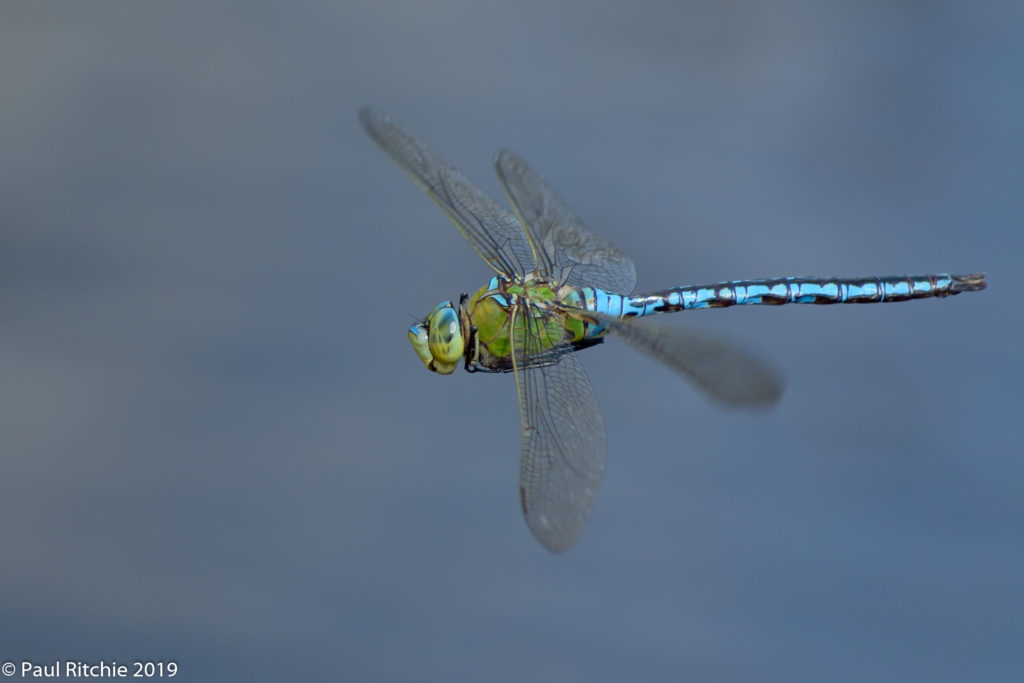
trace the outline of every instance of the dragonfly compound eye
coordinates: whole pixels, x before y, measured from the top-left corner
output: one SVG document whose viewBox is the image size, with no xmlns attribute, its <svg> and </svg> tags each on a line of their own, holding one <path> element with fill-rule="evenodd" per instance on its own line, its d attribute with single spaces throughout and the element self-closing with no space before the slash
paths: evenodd
<svg viewBox="0 0 1024 683">
<path fill-rule="evenodd" d="M 429 347 L 428 334 L 424 324 L 420 323 L 409 328 L 408 335 L 411 343 L 415 351 L 424 364 L 429 368 L 433 360 Z"/>
<path fill-rule="evenodd" d="M 465 345 L 460 326 L 458 314 L 449 301 L 434 309 L 428 317 L 426 323 L 428 334 L 429 351 L 433 359 L 434 365 L 433 369 L 442 374 L 449 374 L 454 370 L 458 362 L 464 355 Z"/>
</svg>

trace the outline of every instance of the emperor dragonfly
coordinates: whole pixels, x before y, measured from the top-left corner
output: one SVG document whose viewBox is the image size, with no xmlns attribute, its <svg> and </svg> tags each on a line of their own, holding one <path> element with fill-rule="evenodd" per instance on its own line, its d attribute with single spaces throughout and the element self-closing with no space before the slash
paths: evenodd
<svg viewBox="0 0 1024 683">
<path fill-rule="evenodd" d="M 732 405 L 770 405 L 780 398 L 783 382 L 769 364 L 714 336 L 637 319 L 665 312 L 747 304 L 830 303 L 874 303 L 947 296 L 986 288 L 984 274 L 875 277 L 845 279 L 797 277 L 724 282 L 710 285 L 681 287 L 634 296 L 635 266 L 622 252 L 590 231 L 567 207 L 550 186 L 521 159 L 504 150 L 495 159 L 496 171 L 515 215 L 491 199 L 437 153 L 381 113 L 364 107 L 359 118 L 371 138 L 427 192 L 496 275 L 471 297 L 463 293 L 457 305 L 445 300 L 408 331 L 413 348 L 429 370 L 450 375 L 462 361 L 467 371 L 512 372 L 515 378 L 521 419 L 520 500 L 525 520 L 536 539 L 551 552 L 564 552 L 576 542 L 590 514 L 606 463 L 605 430 L 593 387 L 574 352 L 601 343 L 609 333 L 693 380 L 712 397 Z"/>
</svg>

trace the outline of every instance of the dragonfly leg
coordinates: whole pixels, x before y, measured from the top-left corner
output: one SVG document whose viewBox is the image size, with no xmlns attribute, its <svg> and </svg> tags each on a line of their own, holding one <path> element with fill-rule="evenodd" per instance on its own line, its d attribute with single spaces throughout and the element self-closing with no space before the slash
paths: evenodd
<svg viewBox="0 0 1024 683">
<path fill-rule="evenodd" d="M 466 372 L 475 372 L 477 368 L 477 364 L 479 356 L 479 343 L 477 330 L 477 326 L 473 324 L 469 314 L 468 303 L 469 298 L 468 294 L 464 293 L 460 295 L 459 306 L 459 315 L 463 336 L 466 341 L 466 347 L 464 359 Z"/>
<path fill-rule="evenodd" d="M 473 324 L 470 328 L 469 343 L 465 356 L 465 370 L 469 372 L 476 372 L 477 344 L 477 327 Z"/>
</svg>

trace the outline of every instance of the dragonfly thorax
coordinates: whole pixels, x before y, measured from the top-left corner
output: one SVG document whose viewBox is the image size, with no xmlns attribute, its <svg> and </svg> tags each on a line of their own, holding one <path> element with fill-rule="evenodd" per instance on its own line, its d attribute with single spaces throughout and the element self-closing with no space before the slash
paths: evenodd
<svg viewBox="0 0 1024 683">
<path fill-rule="evenodd" d="M 436 305 L 422 322 L 412 326 L 408 333 L 410 342 L 417 354 L 429 370 L 442 374 L 451 374 L 465 353 L 466 343 L 466 336 L 463 331 L 464 325 L 459 312 L 449 300 Z"/>
</svg>

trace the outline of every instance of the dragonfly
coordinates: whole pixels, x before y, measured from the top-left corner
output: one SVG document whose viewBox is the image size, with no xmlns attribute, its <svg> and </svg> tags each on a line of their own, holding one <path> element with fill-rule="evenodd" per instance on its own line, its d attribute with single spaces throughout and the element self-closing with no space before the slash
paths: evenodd
<svg viewBox="0 0 1024 683">
<path fill-rule="evenodd" d="M 513 373 L 521 421 L 519 496 L 524 519 L 537 541 L 554 554 L 564 552 L 577 542 L 590 516 L 607 461 L 605 429 L 596 394 L 576 352 L 600 344 L 610 335 L 692 380 L 713 399 L 735 406 L 770 406 L 782 396 L 782 379 L 770 364 L 732 343 L 709 333 L 652 322 L 648 317 L 670 312 L 741 305 L 876 303 L 949 296 L 986 288 L 985 274 L 939 274 L 849 278 L 788 277 L 677 287 L 645 294 L 633 294 L 636 282 L 635 264 L 621 251 L 589 229 L 527 162 L 506 150 L 496 154 L 496 172 L 513 212 L 492 199 L 435 151 L 380 112 L 365 106 L 358 115 L 368 135 L 434 200 L 481 259 L 495 272 L 492 278 L 473 294 L 442 302 L 408 330 L 409 341 L 426 368 L 441 375 L 452 374 L 461 362 L 468 372 Z"/>
</svg>

